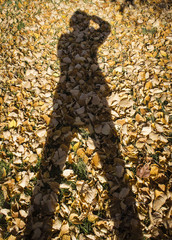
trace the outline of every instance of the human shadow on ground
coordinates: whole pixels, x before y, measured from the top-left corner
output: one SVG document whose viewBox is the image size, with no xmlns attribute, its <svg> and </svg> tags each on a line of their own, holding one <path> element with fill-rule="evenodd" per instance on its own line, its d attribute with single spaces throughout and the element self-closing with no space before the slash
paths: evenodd
<svg viewBox="0 0 172 240">
<path fill-rule="evenodd" d="M 111 115 L 111 111 L 108 105 L 107 97 L 112 93 L 98 64 L 97 52 L 100 45 L 102 45 L 110 33 L 110 24 L 96 16 L 89 16 L 84 11 L 77 10 L 70 19 L 70 25 L 73 29 L 72 32 L 61 35 L 58 46 L 58 57 L 60 61 L 60 67 L 61 73 L 59 82 L 54 97 L 52 113 L 43 154 L 38 180 L 34 190 L 30 207 L 24 239 L 39 239 L 44 240 L 49 239 L 53 239 L 53 236 L 58 236 L 60 229 L 52 230 L 53 218 L 57 217 L 63 221 L 63 227 L 70 218 L 70 213 L 61 214 L 59 210 L 59 206 L 64 205 L 64 197 L 71 201 L 70 212 L 76 212 L 76 204 L 73 204 L 70 192 L 60 190 L 59 185 L 65 180 L 60 173 L 64 166 L 72 170 L 73 166 L 77 167 L 79 163 L 76 161 L 83 161 L 86 171 L 87 165 L 94 164 L 95 179 L 93 178 L 93 185 L 97 186 L 97 181 L 96 176 L 103 170 L 107 179 L 110 184 L 110 188 L 107 201 L 111 202 L 110 207 L 99 215 L 102 224 L 111 217 L 114 221 L 113 236 L 117 235 L 117 239 L 142 239 L 141 229 L 137 214 L 134 197 L 125 178 L 125 166 L 124 162 L 120 156 L 118 146 L 118 138 L 116 134 Z M 90 152 L 88 147 L 86 153 L 87 157 L 79 160 L 77 158 L 77 154 L 73 151 L 73 159 L 68 159 L 68 152 L 72 151 L 71 146 L 71 142 L 78 132 L 82 135 L 82 129 L 86 129 L 89 133 L 88 139 L 92 139 L 95 146 L 94 154 Z M 95 215 L 99 197 L 97 193 L 94 197 L 90 198 L 89 208 Z M 74 183 L 79 179 L 83 186 L 88 186 L 89 178 L 89 174 L 86 178 L 76 171 L 78 177 L 70 181 Z M 73 229 L 87 220 L 87 212 L 78 225 L 70 225 Z M 90 27 L 90 19 L 99 26 L 97 29 Z M 99 239 L 107 239 L 108 232 L 104 235 L 100 233 Z M 81 214 L 86 210 L 82 207 L 78 210 Z M 97 154 L 100 163 L 93 157 Z M 101 227 L 100 225 L 97 231 L 101 232 Z M 79 190 L 75 188 L 73 192 Z M 80 195 L 82 195 L 82 189 Z M 63 239 L 61 235 L 60 239 Z"/>
</svg>

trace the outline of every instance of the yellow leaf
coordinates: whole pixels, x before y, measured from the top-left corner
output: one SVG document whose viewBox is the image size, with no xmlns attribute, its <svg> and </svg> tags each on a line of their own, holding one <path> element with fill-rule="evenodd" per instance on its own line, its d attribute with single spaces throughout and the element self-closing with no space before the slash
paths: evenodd
<svg viewBox="0 0 172 240">
<path fill-rule="evenodd" d="M 144 100 L 144 104 L 145 104 L 150 101 L 150 97 L 151 96 L 147 95 Z"/>
<path fill-rule="evenodd" d="M 86 163 L 87 165 L 88 159 L 88 158 L 85 154 L 83 158 L 84 163 Z"/>
<path fill-rule="evenodd" d="M 80 143 L 81 142 L 78 142 L 73 146 L 73 150 L 76 151 L 77 151 L 78 147 L 79 149 Z"/>
<path fill-rule="evenodd" d="M 122 18 L 122 15 L 120 14 L 116 14 L 116 21 L 117 21 L 121 22 Z"/>
<path fill-rule="evenodd" d="M 91 156 L 93 152 L 93 149 L 92 149 L 88 147 L 87 146 L 86 153 L 88 156 Z"/>
<path fill-rule="evenodd" d="M 152 165 L 151 168 L 150 175 L 157 175 L 159 171 L 159 169 L 157 165 Z"/>
<path fill-rule="evenodd" d="M 43 118 L 47 125 L 49 125 L 50 121 L 50 117 L 49 117 L 46 115 L 42 115 L 41 117 Z"/>
<path fill-rule="evenodd" d="M 163 192 L 158 190 L 155 190 L 154 195 L 155 195 L 155 199 L 156 199 L 163 194 Z"/>
<path fill-rule="evenodd" d="M 10 123 L 9 121 L 8 128 L 12 128 L 17 126 L 17 124 L 15 120 L 12 120 Z"/>
<path fill-rule="evenodd" d="M 145 84 L 145 89 L 151 89 L 152 87 L 152 82 L 150 81 Z"/>
<path fill-rule="evenodd" d="M 121 7 L 119 4 L 115 6 L 115 11 L 120 11 Z"/>
<path fill-rule="evenodd" d="M 142 116 L 141 115 L 137 113 L 135 117 L 136 121 L 139 122 L 144 122 L 144 120 Z"/>
<path fill-rule="evenodd" d="M 88 161 L 88 157 L 86 156 L 84 148 L 79 148 L 77 151 L 77 155 L 82 158 L 85 163 L 89 162 Z"/>
<path fill-rule="evenodd" d="M 97 220 L 98 218 L 99 217 L 91 213 L 89 214 L 88 215 L 88 220 L 89 222 L 93 222 Z"/>
<path fill-rule="evenodd" d="M 35 33 L 34 34 L 35 38 L 38 39 L 39 38 L 39 34 Z"/>
<path fill-rule="evenodd" d="M 18 218 L 15 218 L 15 220 L 16 224 L 19 229 L 23 229 L 25 226 L 25 222 L 22 220 Z"/>
<path fill-rule="evenodd" d="M 62 240 L 71 240 L 71 237 L 68 235 L 63 235 Z"/>
<path fill-rule="evenodd" d="M 2 178 L 6 177 L 6 170 L 3 166 L 2 171 Z"/>
<path fill-rule="evenodd" d="M 126 176 L 124 177 L 128 178 L 129 177 L 134 178 L 135 177 L 133 172 L 128 169 L 126 169 Z"/>
<path fill-rule="evenodd" d="M 166 187 L 164 184 L 158 184 L 158 187 L 163 191 L 165 191 Z"/>
<path fill-rule="evenodd" d="M 15 178 L 17 182 L 21 180 L 21 174 L 18 173 L 18 175 L 17 173 Z"/>
<path fill-rule="evenodd" d="M 16 237 L 12 235 L 11 234 L 8 238 L 8 240 L 16 240 Z M 0 239 L 1 240 L 1 237 Z"/>
<path fill-rule="evenodd" d="M 22 5 L 19 1 L 18 3 L 18 7 L 21 8 L 22 6 Z"/>
<path fill-rule="evenodd" d="M 19 136 L 17 140 L 20 145 L 25 141 L 25 138 L 20 136 Z"/>
<path fill-rule="evenodd" d="M 140 72 L 138 76 L 138 80 L 145 80 L 145 72 Z"/>
<path fill-rule="evenodd" d="M 70 164 L 73 163 L 73 154 L 71 152 L 68 157 L 68 161 Z"/>
<path fill-rule="evenodd" d="M 166 57 L 167 55 L 167 53 L 166 52 L 161 50 L 160 53 L 162 56 Z"/>
<path fill-rule="evenodd" d="M 99 153 L 95 153 L 95 154 L 92 159 L 92 163 L 93 163 L 95 167 L 99 168 L 103 167 L 102 166 L 100 162 L 100 158 L 98 154 Z"/>
<path fill-rule="evenodd" d="M 77 150 L 77 155 L 82 158 L 83 158 L 85 154 L 85 152 L 84 148 L 81 148 Z"/>
</svg>

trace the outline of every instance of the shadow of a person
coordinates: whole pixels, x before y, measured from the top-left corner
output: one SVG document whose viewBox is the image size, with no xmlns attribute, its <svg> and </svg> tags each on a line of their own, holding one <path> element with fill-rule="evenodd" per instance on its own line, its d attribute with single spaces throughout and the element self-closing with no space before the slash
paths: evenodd
<svg viewBox="0 0 172 240">
<path fill-rule="evenodd" d="M 108 105 L 107 98 L 110 94 L 110 89 L 98 64 L 97 54 L 98 48 L 103 43 L 110 33 L 110 24 L 96 16 L 88 16 L 85 12 L 78 10 L 73 15 L 70 20 L 70 25 L 73 29 L 71 33 L 62 34 L 59 41 L 58 48 L 58 56 L 60 63 L 61 76 L 54 97 L 53 106 L 53 110 L 45 144 L 38 181 L 33 194 L 31 206 L 29 211 L 28 222 L 25 234 L 25 239 L 52 239 L 52 223 L 54 215 L 57 211 L 57 207 L 59 200 L 59 185 L 61 182 L 61 171 L 65 165 L 71 142 L 81 128 L 85 128 L 89 130 L 91 138 L 95 146 L 95 151 L 100 162 L 90 158 L 97 172 L 104 170 L 107 179 L 115 189 L 111 193 L 111 205 L 110 214 L 115 223 L 115 234 L 117 234 L 117 239 L 141 239 L 140 227 L 135 206 L 135 201 L 127 184 L 124 177 L 125 172 L 124 167 L 124 162 L 119 158 L 118 143 L 118 139 L 115 132 L 110 109 Z M 97 29 L 89 26 L 91 20 L 98 25 Z M 95 208 L 97 196 L 96 195 L 94 201 L 90 203 L 93 210 Z M 61 219 L 69 219 L 68 215 L 61 217 Z M 56 236 L 58 236 L 58 231 L 56 231 Z M 105 217 L 105 221 L 107 217 L 105 212 Z M 101 237 L 98 239 L 107 239 Z M 68 164 L 69 168 L 72 165 Z M 114 168 L 116 172 L 114 175 Z"/>
</svg>

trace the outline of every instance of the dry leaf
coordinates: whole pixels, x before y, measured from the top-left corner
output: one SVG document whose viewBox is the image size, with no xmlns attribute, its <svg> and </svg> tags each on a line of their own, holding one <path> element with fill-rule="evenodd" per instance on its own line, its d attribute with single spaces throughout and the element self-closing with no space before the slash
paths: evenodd
<svg viewBox="0 0 172 240">
<path fill-rule="evenodd" d="M 73 149 L 75 152 L 76 152 L 80 145 L 80 142 L 76 142 L 78 143 L 74 144 Z"/>
<path fill-rule="evenodd" d="M 150 134 L 152 130 L 151 126 L 147 126 L 149 127 L 144 127 L 142 128 L 142 132 L 141 133 L 146 136 Z"/>
<path fill-rule="evenodd" d="M 58 218 L 53 222 L 52 229 L 55 230 L 60 230 L 62 225 L 62 223 Z"/>
<path fill-rule="evenodd" d="M 144 165 L 137 168 L 137 172 L 136 173 L 138 177 L 143 178 L 148 178 L 150 176 L 150 172 L 149 165 L 147 164 Z"/>
<path fill-rule="evenodd" d="M 97 189 L 93 188 L 92 189 L 88 189 L 87 193 L 86 194 L 84 199 L 87 203 L 91 204 L 96 197 L 98 192 L 97 193 Z"/>
<path fill-rule="evenodd" d="M 165 193 L 161 192 L 163 191 L 155 190 L 154 194 L 155 196 L 155 200 L 160 196 L 161 196 Z"/>
<path fill-rule="evenodd" d="M 98 153 L 95 153 L 92 159 L 92 162 L 96 168 L 102 168 L 102 165 L 100 161 L 100 157 L 99 157 Z"/>
<path fill-rule="evenodd" d="M 68 222 L 64 220 L 62 224 L 61 230 L 59 236 L 62 236 L 69 233 L 69 226 Z"/>
<path fill-rule="evenodd" d="M 70 214 L 69 219 L 70 222 L 74 224 L 79 224 L 83 223 L 79 220 L 79 216 L 75 213 L 71 213 L 73 214 Z"/>
<path fill-rule="evenodd" d="M 74 171 L 71 169 L 65 169 L 62 174 L 64 176 L 62 177 L 68 178 L 74 175 Z"/>
<path fill-rule="evenodd" d="M 108 126 L 110 125 L 106 123 L 102 128 L 102 134 L 107 135 L 109 135 L 111 130 L 110 126 Z"/>
<path fill-rule="evenodd" d="M 120 107 L 128 108 L 132 106 L 133 106 L 134 102 L 133 100 L 125 99 L 124 99 L 120 101 L 119 104 Z"/>
<path fill-rule="evenodd" d="M 47 132 L 46 129 L 40 129 L 42 130 L 38 130 L 36 133 L 36 134 L 39 138 L 43 137 L 46 137 Z"/>
<path fill-rule="evenodd" d="M 16 240 L 16 237 L 12 235 L 11 234 L 8 238 L 8 240 Z M 3 240 L 3 239 L 2 238 L 2 240 Z"/>
<path fill-rule="evenodd" d="M 151 165 L 150 175 L 153 176 L 151 175 L 156 176 L 157 176 L 159 171 L 159 167 L 156 165 Z"/>
<path fill-rule="evenodd" d="M 95 222 L 98 218 L 98 216 L 91 213 L 89 213 L 88 216 L 88 221 L 91 222 Z"/>
<path fill-rule="evenodd" d="M 17 122 L 14 120 L 12 120 L 12 121 L 8 123 L 8 128 L 12 128 L 17 126 Z"/>
<path fill-rule="evenodd" d="M 167 196 L 164 194 L 162 194 L 162 195 L 157 198 L 157 199 L 153 201 L 153 208 L 155 211 L 159 211 L 159 210 L 165 203 L 167 199 Z"/>
<path fill-rule="evenodd" d="M 25 222 L 18 218 L 15 218 L 15 222 L 17 226 L 19 229 L 23 229 L 25 226 Z"/>
</svg>

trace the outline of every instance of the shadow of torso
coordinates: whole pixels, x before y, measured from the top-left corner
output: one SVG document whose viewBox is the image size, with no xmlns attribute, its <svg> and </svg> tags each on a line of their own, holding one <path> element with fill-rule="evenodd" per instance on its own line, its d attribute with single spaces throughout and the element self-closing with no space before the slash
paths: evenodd
<svg viewBox="0 0 172 240">
<path fill-rule="evenodd" d="M 91 121 L 93 124 L 97 121 L 99 122 L 103 120 L 100 116 L 101 114 L 103 118 L 104 109 L 108 107 L 107 102 L 105 98 L 109 92 L 109 88 L 105 81 L 103 74 L 97 62 L 97 54 L 98 48 L 104 41 L 110 32 L 110 27 L 106 22 L 106 32 L 104 32 L 102 28 L 97 30 L 93 28 L 87 28 L 82 31 L 80 31 L 77 29 L 69 34 L 62 35 L 59 41 L 58 50 L 58 56 L 60 60 L 60 64 L 61 74 L 60 83 L 58 86 L 57 91 L 60 96 L 63 103 L 63 109 L 65 109 L 67 113 L 61 115 L 67 124 L 82 125 L 89 124 Z M 69 114 L 70 118 L 66 119 Z M 79 123 L 79 118 L 81 120 Z"/>
</svg>

